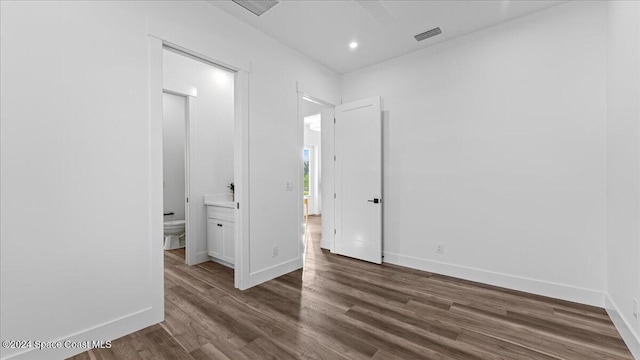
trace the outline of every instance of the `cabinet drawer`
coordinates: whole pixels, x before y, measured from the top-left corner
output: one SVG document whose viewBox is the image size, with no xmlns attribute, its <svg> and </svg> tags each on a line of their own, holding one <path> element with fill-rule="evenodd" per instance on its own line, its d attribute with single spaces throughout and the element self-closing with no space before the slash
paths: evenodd
<svg viewBox="0 0 640 360">
<path fill-rule="evenodd" d="M 218 219 L 227 221 L 234 222 L 234 209 L 230 208 L 221 207 L 215 206 L 207 206 L 207 217 L 210 219 Z"/>
</svg>

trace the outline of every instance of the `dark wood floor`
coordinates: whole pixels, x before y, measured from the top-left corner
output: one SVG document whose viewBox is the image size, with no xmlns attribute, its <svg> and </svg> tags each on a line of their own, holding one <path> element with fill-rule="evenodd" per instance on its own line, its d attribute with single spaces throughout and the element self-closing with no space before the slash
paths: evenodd
<svg viewBox="0 0 640 360">
<path fill-rule="evenodd" d="M 600 308 L 577 304 L 390 265 L 375 265 L 334 255 L 319 248 L 319 217 L 310 217 L 306 263 L 305 268 L 243 292 L 233 289 L 233 270 L 211 262 L 191 267 L 184 265 L 184 254 L 179 252 L 165 252 L 165 278 L 166 318 L 164 322 L 116 340 L 111 349 L 92 350 L 72 358 L 75 359 L 408 359 L 633 359 L 605 311 Z"/>
</svg>

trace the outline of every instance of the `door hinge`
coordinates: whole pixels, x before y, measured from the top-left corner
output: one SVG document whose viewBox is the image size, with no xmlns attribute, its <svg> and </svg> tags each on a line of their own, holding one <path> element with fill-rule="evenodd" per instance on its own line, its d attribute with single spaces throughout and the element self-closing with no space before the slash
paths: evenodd
<svg viewBox="0 0 640 360">
<path fill-rule="evenodd" d="M 334 199 L 338 198 L 337 197 L 336 193 L 334 193 Z"/>
<path fill-rule="evenodd" d="M 334 155 L 334 161 L 337 161 L 337 157 L 338 156 Z"/>
<path fill-rule="evenodd" d="M 187 196 L 186 200 L 187 204 L 189 202 L 189 198 Z"/>
<path fill-rule="evenodd" d="M 337 230 L 335 228 L 334 231 L 334 235 L 337 234 Z"/>
<path fill-rule="evenodd" d="M 334 118 L 334 125 L 336 122 L 336 118 Z"/>
<path fill-rule="evenodd" d="M 237 205 L 237 209 L 239 209 L 240 208 L 239 203 L 238 201 Z"/>
</svg>

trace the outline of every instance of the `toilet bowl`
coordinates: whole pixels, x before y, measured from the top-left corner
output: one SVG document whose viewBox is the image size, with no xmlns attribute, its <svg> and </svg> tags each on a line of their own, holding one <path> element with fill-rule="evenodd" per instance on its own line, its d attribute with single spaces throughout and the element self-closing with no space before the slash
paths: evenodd
<svg viewBox="0 0 640 360">
<path fill-rule="evenodd" d="M 184 243 L 185 233 L 185 220 L 175 220 L 171 221 L 164 221 L 164 250 L 170 250 L 185 247 Z"/>
</svg>

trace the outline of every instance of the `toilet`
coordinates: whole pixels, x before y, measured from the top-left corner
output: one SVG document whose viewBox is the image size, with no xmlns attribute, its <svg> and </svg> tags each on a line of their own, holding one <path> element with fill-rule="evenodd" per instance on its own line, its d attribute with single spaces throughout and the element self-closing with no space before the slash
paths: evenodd
<svg viewBox="0 0 640 360">
<path fill-rule="evenodd" d="M 175 220 L 171 221 L 164 221 L 164 250 L 171 250 L 185 247 L 184 243 L 185 235 L 185 220 Z"/>
</svg>

